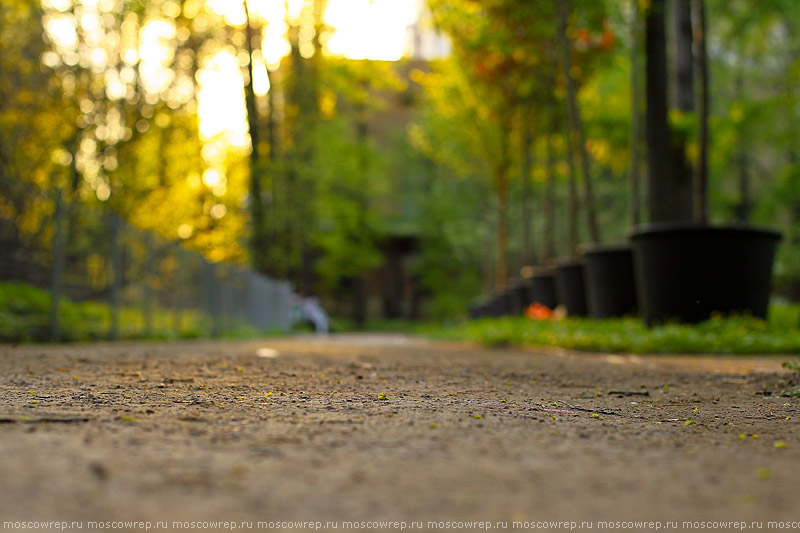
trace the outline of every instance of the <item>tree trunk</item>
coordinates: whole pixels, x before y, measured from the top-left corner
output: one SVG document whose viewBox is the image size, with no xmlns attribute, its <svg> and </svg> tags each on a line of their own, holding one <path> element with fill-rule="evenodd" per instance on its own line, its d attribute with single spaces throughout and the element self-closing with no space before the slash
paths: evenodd
<svg viewBox="0 0 800 533">
<path fill-rule="evenodd" d="M 640 36 L 641 30 L 639 6 L 639 0 L 632 0 L 633 18 L 631 29 L 631 91 L 632 97 L 631 106 L 631 134 L 630 191 L 631 197 L 630 204 L 631 222 L 633 226 L 638 225 L 641 221 L 641 134 L 640 130 L 641 124 L 641 107 L 642 99 L 640 77 Z"/>
<path fill-rule="evenodd" d="M 556 223 L 555 210 L 555 157 L 553 143 L 553 138 L 557 134 L 559 126 L 557 116 L 555 112 L 555 106 L 551 104 L 550 111 L 550 130 L 547 135 L 546 152 L 546 182 L 544 212 L 544 233 L 543 240 L 544 244 L 543 259 L 553 259 L 556 254 L 555 239 Z"/>
<path fill-rule="evenodd" d="M 507 284 L 507 273 L 508 227 L 508 195 L 509 191 L 508 170 L 508 165 L 502 162 L 495 171 L 498 203 L 497 238 L 497 262 L 495 282 L 495 289 L 500 290 L 505 289 Z"/>
<path fill-rule="evenodd" d="M 536 263 L 536 255 L 532 242 L 532 225 L 533 227 L 531 204 L 532 191 L 531 172 L 533 164 L 532 157 L 532 152 L 533 136 L 531 123 L 527 122 L 523 124 L 524 132 L 522 146 L 522 178 L 521 211 L 522 239 L 521 266 Z"/>
<path fill-rule="evenodd" d="M 243 6 L 246 14 L 245 39 L 248 56 L 248 80 L 244 87 L 246 104 L 248 126 L 251 139 L 250 170 L 250 206 L 252 230 L 251 243 L 251 249 L 252 263 L 255 270 L 266 273 L 266 243 L 263 237 L 265 228 L 264 223 L 264 209 L 262 193 L 261 175 L 260 140 L 259 123 L 254 89 L 253 62 L 253 42 L 255 34 L 249 12 L 247 0 L 243 0 Z"/>
<path fill-rule="evenodd" d="M 568 177 L 567 218 L 566 224 L 567 234 L 567 242 L 570 255 L 575 253 L 577 247 L 579 242 L 578 219 L 578 196 L 577 179 L 574 158 L 574 139 L 568 126 L 565 133 L 565 157 L 567 161 Z"/>
<path fill-rule="evenodd" d="M 694 184 L 694 220 L 699 223 L 708 223 L 708 203 L 707 199 L 708 177 L 709 130 L 708 125 L 710 109 L 709 94 L 709 79 L 707 54 L 705 0 L 694 0 L 693 13 L 696 25 L 694 35 L 696 51 L 695 66 L 699 80 L 699 102 L 698 106 L 699 122 L 699 157 L 695 171 Z"/>
<path fill-rule="evenodd" d="M 675 69 L 675 107 L 686 114 L 695 110 L 694 98 L 693 51 L 692 17 L 691 0 L 674 0 Z"/>
<path fill-rule="evenodd" d="M 62 188 L 55 188 L 55 208 L 53 217 L 55 229 L 53 236 L 53 244 L 52 248 L 53 258 L 51 277 L 50 341 L 58 343 L 61 339 L 60 304 L 64 286 L 64 277 L 66 252 L 67 220 Z"/>
<path fill-rule="evenodd" d="M 749 221 L 752 209 L 750 189 L 749 176 L 748 159 L 746 151 L 740 146 L 738 155 L 739 189 L 739 203 L 736 208 L 736 221 L 744 223 Z"/>
<path fill-rule="evenodd" d="M 686 114 L 694 112 L 694 87 L 692 39 L 691 0 L 675 0 L 674 7 L 674 34 L 675 52 L 674 56 L 675 70 L 675 108 L 682 113 Z M 687 148 L 689 141 L 689 134 L 684 128 L 677 128 L 672 133 L 672 155 L 674 164 L 673 168 L 680 208 L 672 214 L 680 220 L 691 220 L 693 216 L 692 186 L 694 171 L 688 157 Z"/>
<path fill-rule="evenodd" d="M 119 340 L 120 336 L 120 314 L 122 302 L 122 286 L 124 278 L 123 273 L 123 225 L 119 214 L 112 210 L 109 215 L 111 232 L 111 279 L 110 296 L 111 322 L 109 334 L 110 340 Z"/>
<path fill-rule="evenodd" d="M 737 222 L 748 222 L 750 217 L 752 205 L 750 192 L 749 169 L 748 155 L 745 144 L 745 126 L 742 120 L 737 127 L 737 156 L 739 195 L 739 202 L 736 208 L 735 218 Z M 744 79 L 741 70 L 736 75 L 736 83 L 737 100 L 741 101 L 744 93 Z"/>
<path fill-rule="evenodd" d="M 589 237 L 592 242 L 597 242 L 601 241 L 597 221 L 591 171 L 590 157 L 587 150 L 580 109 L 577 99 L 577 88 L 572 73 L 572 56 L 571 43 L 567 34 L 568 14 L 569 7 L 568 0 L 561 0 L 559 4 L 560 37 L 563 57 L 562 62 L 566 86 L 566 95 L 570 135 L 575 135 L 582 167 L 584 190 L 584 203 Z"/>
<path fill-rule="evenodd" d="M 648 204 L 651 222 L 685 220 L 684 213 L 686 209 L 681 192 L 680 182 L 673 173 L 673 163 L 671 155 L 671 136 L 667 117 L 668 113 L 667 86 L 668 85 L 665 26 L 665 0 L 652 0 L 645 17 L 646 39 L 646 99 L 647 103 L 646 122 L 646 131 L 648 151 Z"/>
<path fill-rule="evenodd" d="M 310 14 L 314 20 L 312 44 L 315 51 L 313 57 L 301 60 L 303 76 L 299 88 L 302 92 L 300 106 L 301 117 L 300 121 L 301 135 L 305 137 L 299 157 L 304 168 L 310 168 L 313 164 L 315 147 L 310 140 L 313 136 L 313 131 L 319 121 L 318 110 L 321 63 L 323 56 L 320 35 L 324 27 L 324 16 L 327 0 L 312 0 Z M 299 230 L 300 250 L 300 285 L 312 293 L 316 280 L 316 265 L 318 254 L 312 240 L 316 214 L 313 208 L 313 200 L 317 189 L 314 177 L 304 170 L 301 180 L 305 199 L 300 208 Z"/>
<path fill-rule="evenodd" d="M 494 264 L 492 251 L 493 247 L 492 238 L 493 232 L 491 216 L 492 212 L 490 204 L 488 191 L 483 191 L 480 201 L 481 213 L 481 219 L 485 225 L 485 229 L 482 233 L 483 240 L 482 247 L 487 253 L 481 253 L 481 268 L 483 292 L 487 295 L 491 294 L 494 284 Z"/>
</svg>

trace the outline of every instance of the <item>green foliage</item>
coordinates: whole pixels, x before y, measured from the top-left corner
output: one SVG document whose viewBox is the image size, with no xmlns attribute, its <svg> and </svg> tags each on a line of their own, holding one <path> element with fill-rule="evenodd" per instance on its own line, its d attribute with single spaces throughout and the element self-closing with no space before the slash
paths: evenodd
<svg viewBox="0 0 800 533">
<path fill-rule="evenodd" d="M 68 172 L 63 159 L 63 150 L 57 151 L 72 132 L 71 126 L 76 116 L 76 105 L 62 98 L 62 92 L 53 73 L 40 64 L 40 58 L 47 48 L 41 36 L 43 32 L 41 3 L 33 0 L 0 3 L 0 110 L 0 225 L 5 220 L 15 222 L 8 226 L 16 241 L 32 249 L 39 247 L 47 236 L 46 226 L 52 212 L 52 204 L 41 200 L 36 193 L 39 189 L 65 185 Z"/>
<path fill-rule="evenodd" d="M 381 256 L 377 246 L 381 231 L 378 207 L 385 179 L 385 171 L 374 142 L 367 139 L 359 140 L 353 134 L 349 121 L 340 119 L 319 125 L 317 129 L 318 140 L 326 139 L 316 144 L 315 201 L 315 210 L 318 223 L 312 238 L 323 253 L 317 268 L 325 288 L 333 288 L 344 278 L 366 275 L 381 262 Z"/>
<path fill-rule="evenodd" d="M 475 212 L 482 212 L 480 189 L 464 187 L 462 182 L 451 179 L 434 179 L 429 188 L 429 193 L 422 202 L 423 215 L 420 221 L 420 232 L 422 236 L 422 252 L 414 269 L 422 285 L 431 297 L 428 310 L 432 317 L 439 320 L 460 315 L 468 307 L 475 294 L 480 293 L 480 281 L 481 261 L 484 255 L 492 252 L 484 247 L 489 231 L 484 225 L 476 224 Z"/>
<path fill-rule="evenodd" d="M 0 342 L 19 342 L 48 341 L 50 334 L 50 321 L 51 297 L 48 292 L 25 284 L 2 282 L 0 286 Z M 86 341 L 107 339 L 111 323 L 111 313 L 108 305 L 91 302 L 75 302 L 63 297 L 59 306 L 59 318 L 65 341 Z M 208 318 L 197 311 L 182 311 L 180 333 L 175 331 L 175 314 L 165 309 L 153 309 L 153 332 L 150 338 L 168 339 L 177 337 L 196 338 L 207 334 L 209 330 Z M 142 338 L 145 330 L 145 319 L 141 309 L 125 307 L 120 310 L 121 337 L 127 339 Z"/>
<path fill-rule="evenodd" d="M 798 374 L 800 374 L 800 361 L 796 361 L 792 362 L 787 361 L 782 364 L 783 367 L 794 372 Z"/>
<path fill-rule="evenodd" d="M 633 353 L 784 354 L 800 352 L 800 332 L 797 321 L 799 306 L 773 306 L 770 322 L 748 317 L 715 318 L 697 325 L 670 324 L 651 328 L 646 327 L 640 319 L 631 318 L 599 320 L 579 318 L 570 318 L 559 321 L 532 321 L 523 317 L 478 320 L 453 329 L 446 329 L 439 334 L 494 346 L 515 345 L 548 346 L 587 351 Z"/>
</svg>

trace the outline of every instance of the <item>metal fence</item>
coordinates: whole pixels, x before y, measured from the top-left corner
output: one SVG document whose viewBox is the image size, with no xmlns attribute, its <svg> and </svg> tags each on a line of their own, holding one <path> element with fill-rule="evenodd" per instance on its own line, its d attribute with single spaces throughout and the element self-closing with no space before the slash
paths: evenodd
<svg viewBox="0 0 800 533">
<path fill-rule="evenodd" d="M 200 337 L 289 330 L 292 287 L 288 282 L 271 279 L 237 264 L 213 263 L 178 243 L 129 225 L 116 212 L 66 204 L 59 195 L 43 196 L 42 218 L 34 232 L 20 227 L 22 217 L 0 218 L 0 282 L 19 281 L 45 290 L 52 296 L 46 301 L 50 308 L 34 322 L 39 331 L 31 337 L 57 340 L 80 338 Z M 19 305 L 18 313 L 36 312 Z"/>
</svg>

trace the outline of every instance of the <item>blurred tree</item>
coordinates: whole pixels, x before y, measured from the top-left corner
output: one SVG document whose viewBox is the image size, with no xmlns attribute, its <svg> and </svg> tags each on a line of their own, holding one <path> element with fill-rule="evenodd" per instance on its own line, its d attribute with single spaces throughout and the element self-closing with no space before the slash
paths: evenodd
<svg viewBox="0 0 800 533">
<path fill-rule="evenodd" d="M 50 235 L 47 223 L 54 210 L 52 201 L 45 200 L 41 192 L 67 187 L 69 171 L 74 157 L 61 147 L 73 134 L 71 126 L 78 112 L 60 86 L 52 70 L 41 64 L 42 60 L 52 61 L 43 38 L 43 12 L 40 2 L 32 0 L 0 3 L 0 100 L 0 218 L 7 222 L 2 225 L 2 239 L 6 246 L 13 242 L 13 248 L 4 250 L 9 255 L 36 250 L 48 245 Z"/>
<path fill-rule="evenodd" d="M 41 60 L 50 60 L 43 37 L 43 11 L 40 2 L 20 1 L 0 4 L 0 89 L 0 241 L 5 251 L 0 276 L 15 279 L 35 279 L 29 265 L 36 264 L 50 267 L 49 278 L 52 295 L 50 339 L 60 340 L 59 306 L 64 284 L 65 243 L 68 229 L 69 207 L 64 197 L 69 201 L 73 195 L 62 190 L 68 189 L 68 169 L 75 166 L 73 156 L 60 146 L 73 135 L 68 125 L 75 122 L 76 109 L 66 101 L 53 72 L 42 64 Z"/>
<path fill-rule="evenodd" d="M 268 164 L 266 155 L 262 153 L 261 132 L 255 89 L 254 63 L 258 60 L 253 51 L 260 48 L 260 39 L 255 39 L 262 33 L 257 31 L 251 16 L 247 0 L 243 0 L 243 6 L 245 14 L 245 50 L 247 54 L 247 70 L 244 87 L 249 135 L 251 147 L 250 154 L 250 178 L 249 197 L 251 234 L 250 249 L 251 262 L 254 269 L 264 273 L 270 272 L 267 261 L 269 244 L 267 240 L 263 186 L 263 177 L 264 171 Z M 268 120 L 272 122 L 273 111 L 270 107 Z M 275 148 L 271 145 L 266 148 L 271 152 Z M 268 77 L 270 71 L 266 68 Z"/>
<path fill-rule="evenodd" d="M 493 240 L 495 232 L 494 202 L 497 196 L 492 194 L 492 183 L 489 177 L 491 156 L 487 152 L 491 147 L 487 138 L 495 135 L 497 126 L 489 118 L 467 77 L 453 58 L 437 62 L 431 72 L 413 71 L 412 78 L 424 88 L 425 103 L 421 117 L 410 130 L 411 143 L 439 168 L 433 177 L 442 176 L 453 180 L 453 186 L 439 185 L 435 181 L 427 186 L 432 192 L 476 191 L 478 200 L 474 202 L 453 201 L 461 207 L 470 206 L 474 210 L 468 224 L 461 217 L 447 223 L 445 214 L 454 212 L 454 208 L 442 205 L 448 200 L 440 196 L 426 196 L 428 215 L 424 218 L 431 223 L 423 225 L 423 234 L 430 246 L 448 249 L 457 248 L 462 251 L 453 257 L 468 255 L 464 247 L 466 240 L 460 234 L 467 232 L 478 253 L 466 262 L 481 272 L 483 292 L 488 293 L 495 287 L 495 254 L 498 249 Z M 450 269 L 460 268 L 445 261 L 443 266 L 449 274 L 442 273 L 441 267 L 435 267 L 442 254 L 436 254 L 435 259 L 424 253 L 423 281 L 436 279 L 437 283 L 428 286 L 435 291 L 443 286 L 437 276 L 453 275 Z M 461 269 L 470 268 L 462 263 Z"/>
<path fill-rule="evenodd" d="M 563 74 L 565 82 L 568 123 L 568 136 L 570 140 L 570 146 L 576 146 L 581 161 L 584 189 L 584 204 L 589 237 L 592 242 L 600 242 L 600 236 L 595 209 L 595 201 L 592 180 L 590 158 L 587 150 L 583 124 L 577 97 L 576 73 L 573 69 L 573 45 L 569 33 L 575 33 L 575 28 L 571 32 L 568 21 L 570 8 L 570 1 L 562 0 L 558 6 L 559 39 L 561 44 Z M 571 192 L 575 187 L 574 171 L 573 169 L 570 181 Z M 569 164 L 573 165 L 574 155 L 570 149 Z M 576 192 L 572 191 L 570 197 L 577 197 Z M 577 242 L 570 244 L 577 247 Z"/>
<path fill-rule="evenodd" d="M 454 43 L 454 55 L 467 77 L 460 85 L 461 98 L 460 105 L 471 106 L 471 113 L 480 117 L 480 124 L 470 125 L 479 128 L 478 134 L 482 148 L 479 152 L 485 159 L 496 201 L 497 217 L 495 287 L 505 288 L 508 272 L 509 196 L 514 158 L 512 148 L 517 139 L 519 128 L 515 119 L 524 107 L 523 102 L 532 94 L 531 80 L 526 74 L 538 59 L 530 50 L 520 46 L 513 37 L 514 30 L 525 29 L 529 24 L 541 32 L 541 26 L 531 23 L 538 19 L 533 16 L 535 5 L 515 6 L 511 3 L 497 0 L 479 5 L 473 2 L 445 2 L 435 1 L 430 3 L 437 25 L 450 35 Z"/>
<path fill-rule="evenodd" d="M 353 320 L 362 325 L 366 319 L 367 276 L 381 262 L 380 243 L 386 232 L 387 200 L 392 194 L 386 155 L 382 155 L 374 131 L 376 118 L 404 87 L 392 64 L 378 61 L 357 61 L 329 58 L 324 73 L 325 91 L 320 90 L 321 99 L 326 102 L 322 121 L 307 135 L 314 146 L 313 166 L 309 170 L 315 181 L 313 211 L 318 222 L 313 237 L 321 255 L 315 269 L 330 288 L 345 280 L 349 283 L 353 299 Z"/>
</svg>

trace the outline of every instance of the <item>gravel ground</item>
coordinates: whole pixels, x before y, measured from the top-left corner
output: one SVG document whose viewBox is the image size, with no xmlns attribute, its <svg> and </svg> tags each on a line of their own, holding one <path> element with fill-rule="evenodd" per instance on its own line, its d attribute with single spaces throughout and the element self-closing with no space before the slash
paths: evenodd
<svg viewBox="0 0 800 533">
<path fill-rule="evenodd" d="M 475 530 L 559 530 L 611 524 L 611 530 L 700 529 L 732 530 L 740 519 L 750 529 L 800 526 L 800 399 L 779 396 L 794 377 L 780 367 L 784 358 L 629 356 L 510 349 L 494 350 L 387 335 L 344 335 L 241 342 L 139 343 L 0 347 L 0 522 L 4 529 L 138 530 L 148 526 L 164 530 L 197 529 L 326 530 Z"/>
</svg>

